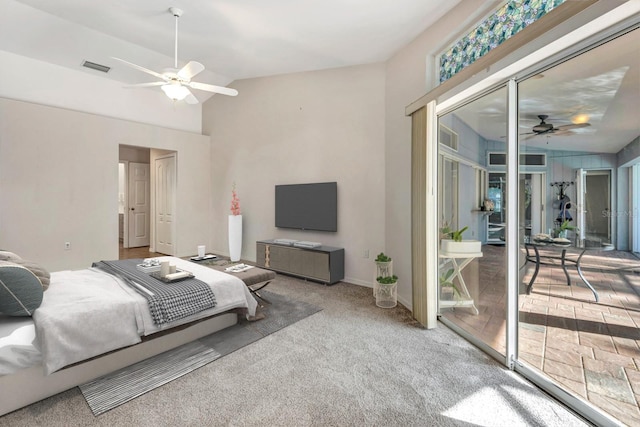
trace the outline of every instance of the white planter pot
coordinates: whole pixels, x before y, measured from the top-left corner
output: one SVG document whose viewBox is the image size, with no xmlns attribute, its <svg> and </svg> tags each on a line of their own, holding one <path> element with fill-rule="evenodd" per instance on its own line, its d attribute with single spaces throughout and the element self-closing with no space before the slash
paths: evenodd
<svg viewBox="0 0 640 427">
<path fill-rule="evenodd" d="M 373 292 L 373 296 L 376 297 L 378 285 L 377 281 L 377 277 L 385 277 L 393 275 L 393 261 L 385 262 L 376 262 L 376 271 L 373 282 L 374 282 Z"/>
<path fill-rule="evenodd" d="M 443 239 L 441 242 L 441 251 L 447 253 L 457 254 L 474 253 L 481 253 L 481 242 L 477 240 L 464 240 L 460 242 L 455 241 L 450 239 Z"/>
<path fill-rule="evenodd" d="M 233 262 L 239 261 L 241 258 L 242 242 L 242 215 L 229 215 L 228 225 L 229 241 L 229 250 L 230 260 Z"/>
<path fill-rule="evenodd" d="M 397 282 L 390 284 L 383 284 L 376 281 L 377 290 L 376 295 L 376 306 L 383 308 L 394 308 L 397 304 Z"/>
</svg>

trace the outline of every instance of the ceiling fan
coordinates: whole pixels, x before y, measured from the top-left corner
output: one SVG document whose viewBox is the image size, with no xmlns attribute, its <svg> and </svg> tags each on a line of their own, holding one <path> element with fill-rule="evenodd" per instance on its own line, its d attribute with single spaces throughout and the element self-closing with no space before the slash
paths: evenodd
<svg viewBox="0 0 640 427">
<path fill-rule="evenodd" d="M 196 104 L 200 101 L 190 92 L 189 88 L 232 96 L 236 96 L 239 92 L 235 89 L 191 81 L 192 78 L 204 70 L 204 66 L 200 63 L 195 61 L 188 62 L 182 69 L 178 69 L 178 19 L 184 12 L 180 9 L 172 7 L 168 10 L 175 18 L 175 45 L 174 68 L 167 68 L 161 73 L 156 72 L 146 68 L 115 57 L 112 57 L 130 67 L 149 74 L 161 80 L 154 82 L 129 85 L 126 87 L 149 87 L 160 86 L 161 88 L 169 98 L 175 101 L 185 100 L 187 104 Z"/>
<path fill-rule="evenodd" d="M 520 135 L 534 135 L 532 136 L 549 134 L 562 135 L 567 135 L 571 134 L 571 130 L 586 127 L 591 125 L 587 122 L 574 123 L 565 125 L 555 126 L 553 124 L 544 122 L 550 117 L 547 115 L 538 115 L 537 117 L 542 121 L 533 127 L 531 132 L 524 133 Z"/>
</svg>

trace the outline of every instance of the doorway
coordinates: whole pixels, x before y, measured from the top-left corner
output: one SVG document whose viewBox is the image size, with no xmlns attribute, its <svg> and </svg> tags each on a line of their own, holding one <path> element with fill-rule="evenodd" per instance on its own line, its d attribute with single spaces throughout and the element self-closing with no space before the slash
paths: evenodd
<svg viewBox="0 0 640 427">
<path fill-rule="evenodd" d="M 532 236 L 546 231 L 545 215 L 544 217 L 546 194 L 545 189 L 546 177 L 545 173 L 538 172 L 536 173 L 520 173 L 520 193 L 524 196 L 521 204 L 522 214 L 520 218 L 520 222 L 524 227 L 524 231 L 525 241 L 530 240 Z"/>
<path fill-rule="evenodd" d="M 635 163 L 630 169 L 630 179 L 631 183 L 630 188 L 630 206 L 631 208 L 629 212 L 630 221 L 631 239 L 630 246 L 633 252 L 640 255 L 640 163 Z"/>
<path fill-rule="evenodd" d="M 130 248 L 142 248 L 149 252 L 151 230 L 151 205 L 150 190 L 151 186 L 150 161 L 150 148 L 119 145 L 118 181 L 118 231 L 119 253 Z"/>
<path fill-rule="evenodd" d="M 176 224 L 175 220 L 176 204 L 176 152 L 170 154 L 155 158 L 154 163 L 154 201 L 155 211 L 154 215 L 155 231 L 155 251 L 161 253 L 168 255 L 175 255 L 175 246 Z"/>
<path fill-rule="evenodd" d="M 502 245 L 505 244 L 506 210 L 506 173 L 502 172 L 490 172 L 489 176 L 487 196 L 493 203 L 493 209 L 488 217 L 487 230 L 487 243 Z"/>
<path fill-rule="evenodd" d="M 611 211 L 611 171 L 607 170 L 587 170 L 585 178 L 585 237 L 591 239 L 596 239 L 605 242 L 611 242 L 611 220 L 612 216 Z"/>
</svg>

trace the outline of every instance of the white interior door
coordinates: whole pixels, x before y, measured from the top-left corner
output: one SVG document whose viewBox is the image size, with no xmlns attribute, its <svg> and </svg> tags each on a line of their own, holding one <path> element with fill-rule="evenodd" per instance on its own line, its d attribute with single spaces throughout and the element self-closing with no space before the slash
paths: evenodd
<svg viewBox="0 0 640 427">
<path fill-rule="evenodd" d="M 130 162 L 129 164 L 128 185 L 128 197 L 129 201 L 128 208 L 128 247 L 136 247 L 149 246 L 150 242 L 150 165 Z"/>
<path fill-rule="evenodd" d="M 171 255 L 175 255 L 175 211 L 176 167 L 176 160 L 175 155 L 155 159 L 155 251 L 164 254 Z"/>
<path fill-rule="evenodd" d="M 578 229 L 578 236 L 581 240 L 585 238 L 585 202 L 586 180 L 586 172 L 583 168 L 576 169 L 576 222 Z"/>
</svg>

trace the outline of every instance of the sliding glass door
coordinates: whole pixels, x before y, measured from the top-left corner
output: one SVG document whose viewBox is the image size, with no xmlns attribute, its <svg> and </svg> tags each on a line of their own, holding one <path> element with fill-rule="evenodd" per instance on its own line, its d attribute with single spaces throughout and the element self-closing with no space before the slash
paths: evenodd
<svg viewBox="0 0 640 427">
<path fill-rule="evenodd" d="M 630 251 L 628 235 L 630 207 L 628 193 L 633 184 L 629 170 L 620 160 L 625 158 L 640 134 L 638 115 L 640 104 L 640 30 L 634 30 L 534 75 L 518 84 L 519 154 L 543 154 L 547 161 L 539 165 L 520 164 L 520 172 L 545 174 L 547 194 L 539 205 L 537 214 L 549 226 L 532 228 L 528 236 L 522 235 L 519 244 L 526 249 L 521 256 L 523 266 L 519 298 L 518 358 L 525 366 L 586 405 L 591 405 L 629 425 L 639 425 L 640 357 L 640 281 L 632 271 L 640 271 L 640 262 Z M 523 208 L 530 195 L 525 187 L 521 187 L 519 197 Z"/>
<path fill-rule="evenodd" d="M 634 29 L 576 54 L 571 58 L 528 71 L 526 78 L 509 80 L 508 84 L 438 113 L 438 214 L 440 233 L 438 260 L 439 319 L 502 362 L 515 369 L 596 423 L 605 424 L 618 420 L 630 425 L 640 425 L 640 301 L 639 258 L 632 252 L 638 248 L 638 176 L 640 125 L 636 116 L 640 110 L 640 30 Z"/>
<path fill-rule="evenodd" d="M 505 244 L 504 233 L 506 226 L 506 184 L 504 166 L 495 171 L 488 170 L 488 151 L 506 152 L 506 88 L 503 87 L 439 117 L 439 168 L 438 179 L 440 243 L 439 250 L 439 311 L 441 320 L 450 326 L 463 331 L 479 345 L 499 358 L 506 358 L 506 255 L 509 245 Z"/>
</svg>

